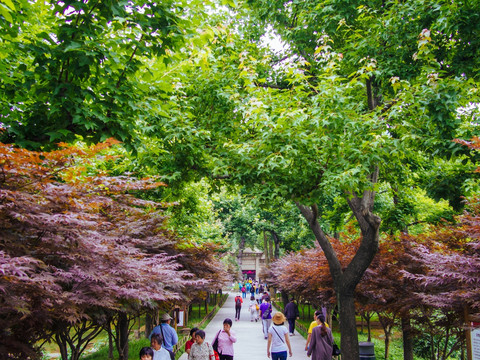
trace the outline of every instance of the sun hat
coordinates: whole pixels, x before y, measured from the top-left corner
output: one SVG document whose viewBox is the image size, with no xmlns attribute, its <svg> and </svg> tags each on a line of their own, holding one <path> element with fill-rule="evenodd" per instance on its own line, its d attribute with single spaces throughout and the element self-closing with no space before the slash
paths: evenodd
<svg viewBox="0 0 480 360">
<path fill-rule="evenodd" d="M 167 313 L 166 313 L 162 315 L 161 318 L 162 321 L 172 320 L 172 317 Z"/>
<path fill-rule="evenodd" d="M 276 312 L 272 318 L 273 323 L 277 325 L 279 325 L 283 324 L 286 320 L 286 318 L 283 313 L 279 312 Z"/>
</svg>

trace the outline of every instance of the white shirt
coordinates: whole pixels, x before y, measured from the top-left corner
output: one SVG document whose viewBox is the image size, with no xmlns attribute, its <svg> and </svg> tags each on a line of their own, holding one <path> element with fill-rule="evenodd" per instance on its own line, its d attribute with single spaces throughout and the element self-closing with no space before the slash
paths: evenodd
<svg viewBox="0 0 480 360">
<path fill-rule="evenodd" d="M 288 351 L 288 348 L 286 344 L 285 338 L 285 334 L 289 333 L 288 332 L 288 330 L 285 326 L 281 326 L 273 325 L 269 328 L 268 333 L 273 335 L 272 336 L 271 351 L 273 353 L 279 352 Z"/>
<path fill-rule="evenodd" d="M 154 355 L 153 360 L 171 360 L 170 353 L 163 347 L 161 347 L 158 351 L 152 348 Z"/>
</svg>

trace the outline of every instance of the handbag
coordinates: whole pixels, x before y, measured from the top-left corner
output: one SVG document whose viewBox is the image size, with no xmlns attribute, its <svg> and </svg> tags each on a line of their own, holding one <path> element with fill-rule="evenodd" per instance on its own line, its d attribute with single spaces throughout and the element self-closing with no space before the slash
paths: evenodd
<svg viewBox="0 0 480 360">
<path fill-rule="evenodd" d="M 220 329 L 216 336 L 213 343 L 212 342 L 212 347 L 215 353 L 216 352 L 218 356 L 218 337 L 221 331 Z"/>
<path fill-rule="evenodd" d="M 341 351 L 339 347 L 337 346 L 335 342 L 333 342 L 332 349 L 332 356 L 336 356 L 341 355 Z"/>
<path fill-rule="evenodd" d="M 212 346 L 213 354 L 208 357 L 212 360 L 220 360 L 218 352 L 213 348 L 213 343 Z M 211 345 L 207 343 L 207 347 L 209 345 Z"/>
</svg>

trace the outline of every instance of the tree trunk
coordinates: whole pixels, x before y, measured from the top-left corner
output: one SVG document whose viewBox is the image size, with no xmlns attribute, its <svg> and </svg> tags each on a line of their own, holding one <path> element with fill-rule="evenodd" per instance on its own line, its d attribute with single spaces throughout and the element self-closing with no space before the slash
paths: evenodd
<svg viewBox="0 0 480 360">
<path fill-rule="evenodd" d="M 341 339 L 342 360 L 359 360 L 359 351 L 358 336 L 356 327 L 355 308 L 353 291 L 350 293 L 346 291 L 344 292 L 336 293 L 339 300 L 340 308 L 339 316 Z"/>
<path fill-rule="evenodd" d="M 373 209 L 375 194 L 374 190 L 365 190 L 362 197 L 353 194 L 346 200 L 357 221 L 361 231 L 362 237 L 360 245 L 354 257 L 344 270 L 341 265 L 329 239 L 321 228 L 318 221 L 319 215 L 317 205 L 308 207 L 299 203 L 296 204 L 312 230 L 328 261 L 330 273 L 332 277 L 335 291 L 340 308 L 340 316 L 339 316 L 341 336 L 342 360 L 359 360 L 358 336 L 356 326 L 354 296 L 355 289 L 374 257 L 378 249 L 380 218 L 373 214 Z M 375 169 L 371 176 L 372 189 L 378 178 L 378 168 Z"/>
<path fill-rule="evenodd" d="M 263 230 L 264 246 L 265 264 L 267 267 L 270 263 L 269 253 L 268 246 L 268 238 L 266 232 L 266 230 Z"/>
<path fill-rule="evenodd" d="M 403 341 L 404 359 L 405 360 L 413 360 L 413 340 L 411 330 L 410 320 L 406 318 L 402 318 L 401 324 L 402 324 Z"/>
<path fill-rule="evenodd" d="M 391 327 L 388 331 L 389 332 L 385 332 L 385 359 L 387 360 L 389 356 L 389 347 L 391 342 L 392 334 L 391 336 L 392 331 Z"/>
<path fill-rule="evenodd" d="M 129 321 L 126 313 L 120 312 L 119 315 L 117 327 L 117 348 L 119 355 L 119 360 L 128 360 L 129 344 L 128 345 L 129 327 Z"/>
<path fill-rule="evenodd" d="M 285 307 L 288 303 L 289 302 L 289 298 L 288 293 L 283 290 L 281 290 L 281 296 L 284 308 L 285 308 Z"/>
<path fill-rule="evenodd" d="M 367 341 L 370 342 L 371 342 L 371 323 L 372 313 L 368 311 L 367 311 L 362 314 L 362 319 L 365 319 L 367 326 Z"/>
<path fill-rule="evenodd" d="M 242 236 L 240 239 L 238 254 L 237 258 L 237 262 L 241 268 L 242 263 L 242 259 L 243 253 L 245 246 L 246 239 Z M 242 276 L 242 280 L 243 282 L 243 278 Z"/>
<path fill-rule="evenodd" d="M 270 232 L 272 236 L 274 247 L 273 255 L 275 259 L 279 259 L 279 248 L 281 240 L 280 239 L 278 235 L 274 230 L 270 230 Z M 272 223 L 273 225 L 273 220 Z"/>
<path fill-rule="evenodd" d="M 150 334 L 153 329 L 153 321 L 152 317 L 150 313 L 147 313 L 145 316 L 145 337 L 149 337 Z"/>
<path fill-rule="evenodd" d="M 108 332 L 108 342 L 109 346 L 108 351 L 108 359 L 112 359 L 114 358 L 113 353 L 114 344 L 113 337 L 111 330 L 112 329 L 108 329 L 107 334 Z"/>
<path fill-rule="evenodd" d="M 272 238 L 270 237 L 268 237 L 269 253 L 269 257 L 270 261 L 274 261 L 272 260 L 276 257 L 274 257 L 274 252 L 273 247 L 274 249 Z"/>
<path fill-rule="evenodd" d="M 55 337 L 57 345 L 58 345 L 62 360 L 68 360 L 68 354 L 66 342 L 62 338 L 59 334 L 56 334 Z"/>
</svg>

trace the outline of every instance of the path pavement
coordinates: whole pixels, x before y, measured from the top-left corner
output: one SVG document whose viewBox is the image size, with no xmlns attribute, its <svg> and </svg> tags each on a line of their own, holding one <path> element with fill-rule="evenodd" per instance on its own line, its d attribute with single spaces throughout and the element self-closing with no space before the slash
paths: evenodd
<svg viewBox="0 0 480 360">
<path fill-rule="evenodd" d="M 235 294 L 231 293 L 223 306 L 217 313 L 205 329 L 207 342 L 212 343 L 215 336 L 218 331 L 223 328 L 223 321 L 226 317 L 232 319 L 233 323 L 232 329 L 235 333 L 237 337 L 237 341 L 234 345 L 234 360 L 267 360 L 267 340 L 263 339 L 262 324 L 260 320 L 257 322 L 251 322 L 248 307 L 250 300 L 244 301 L 241 312 L 240 321 L 236 322 L 234 320 L 235 316 L 234 301 Z M 295 336 L 290 336 L 290 340 L 292 349 L 293 356 L 288 358 L 292 360 L 304 360 L 309 359 L 304 350 L 306 340 L 300 334 L 296 333 Z M 183 354 L 179 360 L 187 360 L 187 354 Z M 277 311 L 274 309 L 273 314 Z"/>
</svg>

